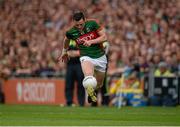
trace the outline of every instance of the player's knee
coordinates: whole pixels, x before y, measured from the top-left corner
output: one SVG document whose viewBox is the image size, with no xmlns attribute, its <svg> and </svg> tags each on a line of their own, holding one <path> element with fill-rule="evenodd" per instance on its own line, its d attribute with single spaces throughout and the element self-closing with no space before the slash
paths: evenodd
<svg viewBox="0 0 180 127">
<path fill-rule="evenodd" d="M 86 88 L 90 85 L 94 88 L 96 88 L 97 84 L 97 81 L 95 77 L 91 76 L 86 76 L 83 80 L 83 84 L 84 88 Z"/>
<path fill-rule="evenodd" d="M 96 89 L 98 89 L 102 88 L 104 84 L 104 80 L 101 79 L 103 78 L 98 78 L 97 80 L 97 84 Z"/>
</svg>

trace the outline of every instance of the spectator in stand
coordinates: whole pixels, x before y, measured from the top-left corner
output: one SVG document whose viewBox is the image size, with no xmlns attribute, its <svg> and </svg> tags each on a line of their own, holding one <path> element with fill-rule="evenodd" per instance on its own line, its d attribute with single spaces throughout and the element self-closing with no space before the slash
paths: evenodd
<svg viewBox="0 0 180 127">
<path fill-rule="evenodd" d="M 63 65 L 57 65 L 56 62 L 57 54 L 59 54 L 59 47 L 63 47 L 59 42 L 63 40 L 63 32 L 66 28 L 66 24 L 70 22 L 70 17 L 68 17 L 74 7 L 87 10 L 87 15 L 93 15 L 95 19 L 97 16 L 104 24 L 109 36 L 109 41 L 113 43 L 110 49 L 110 54 L 114 54 L 115 51 L 118 57 L 122 61 L 110 60 L 110 65 L 116 62 L 114 70 L 118 70 L 117 72 L 122 72 L 121 70 L 128 64 L 134 61 L 138 61 L 138 57 L 143 57 L 147 55 L 146 63 L 150 64 L 157 55 L 161 58 L 163 58 L 163 52 L 167 46 L 165 46 L 170 44 L 170 52 L 177 53 L 179 50 L 179 46 L 177 42 L 179 42 L 178 25 L 178 16 L 179 0 L 171 0 L 171 2 L 159 0 L 154 1 L 146 0 L 128 1 L 122 0 L 123 1 L 94 0 L 86 2 L 82 1 L 80 2 L 76 0 L 70 1 L 71 0 L 63 1 L 53 1 L 46 0 L 42 2 L 41 0 L 33 1 L 23 1 L 15 0 L 13 1 L 7 0 L 1 2 L 0 11 L 1 9 L 0 18 L 0 47 L 4 47 L 2 52 L 1 59 L 3 60 L 7 59 L 7 56 L 10 56 L 9 66 L 8 70 L 13 74 L 20 71 L 15 71 L 18 65 L 20 70 L 24 67 L 20 66 L 20 61 L 24 60 L 23 56 L 27 56 L 26 63 L 30 63 L 27 68 L 29 69 L 28 73 L 32 73 L 36 62 L 45 61 L 53 68 L 61 67 L 57 71 L 57 73 L 60 69 L 63 74 L 65 70 Z M 19 44 L 24 40 L 27 40 L 29 46 L 25 54 L 21 55 L 23 47 Z M 42 52 L 50 55 L 48 62 L 42 57 Z M 110 75 L 111 75 L 117 71 L 109 71 Z M 140 48 L 144 51 L 139 52 Z M 142 44 L 145 48 L 140 47 Z M 122 47 L 123 44 L 127 45 Z M 131 51 L 128 54 L 127 51 Z M 106 12 L 108 13 L 101 13 Z"/>
<path fill-rule="evenodd" d="M 169 77 L 174 76 L 173 72 L 172 74 L 169 68 L 168 67 L 167 63 L 164 62 L 160 62 L 157 69 L 155 70 L 154 75 L 154 76 L 158 77 L 159 76 Z"/>
</svg>

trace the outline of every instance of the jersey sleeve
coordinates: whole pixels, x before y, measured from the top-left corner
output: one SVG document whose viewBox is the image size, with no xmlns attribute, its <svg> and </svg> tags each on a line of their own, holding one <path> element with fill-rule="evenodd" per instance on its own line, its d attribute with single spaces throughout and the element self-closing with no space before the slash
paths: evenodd
<svg viewBox="0 0 180 127">
<path fill-rule="evenodd" d="M 94 22 L 94 26 L 97 31 L 100 27 L 100 26 L 95 20 Z"/>
<path fill-rule="evenodd" d="M 94 29 L 98 31 L 101 30 L 101 27 L 96 21 L 92 20 L 91 23 Z"/>
<path fill-rule="evenodd" d="M 68 31 L 66 32 L 66 36 L 68 39 L 72 39 L 72 36 L 70 32 Z"/>
</svg>

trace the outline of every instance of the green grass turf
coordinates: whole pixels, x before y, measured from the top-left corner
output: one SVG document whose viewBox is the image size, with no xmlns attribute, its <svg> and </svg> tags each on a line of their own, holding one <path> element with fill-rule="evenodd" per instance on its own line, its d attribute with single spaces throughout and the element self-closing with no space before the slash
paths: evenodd
<svg viewBox="0 0 180 127">
<path fill-rule="evenodd" d="M 13 126 L 16 125 L 20 126 L 23 125 L 29 126 L 28 125 L 34 126 L 38 125 L 45 126 L 61 126 L 65 125 L 72 126 L 70 125 L 79 126 L 83 125 L 86 126 L 104 126 L 108 125 L 111 126 L 118 125 L 122 126 L 126 125 L 133 126 L 140 126 L 138 125 L 147 126 L 153 126 L 155 125 L 160 126 L 162 125 L 167 126 L 169 125 L 174 126 L 179 125 L 180 127 L 180 107 L 140 107 L 136 108 L 130 107 L 124 107 L 120 109 L 113 107 L 77 107 L 68 107 L 52 106 L 18 105 L 0 105 L 0 126 L 5 125 Z"/>
</svg>

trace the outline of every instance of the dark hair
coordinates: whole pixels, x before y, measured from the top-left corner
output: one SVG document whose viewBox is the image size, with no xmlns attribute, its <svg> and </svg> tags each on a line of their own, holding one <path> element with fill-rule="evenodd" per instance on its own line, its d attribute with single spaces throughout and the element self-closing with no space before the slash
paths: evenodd
<svg viewBox="0 0 180 127">
<path fill-rule="evenodd" d="M 79 11 L 75 11 L 73 14 L 73 20 L 78 21 L 82 20 L 81 19 L 85 20 L 85 17 L 83 12 Z"/>
</svg>

